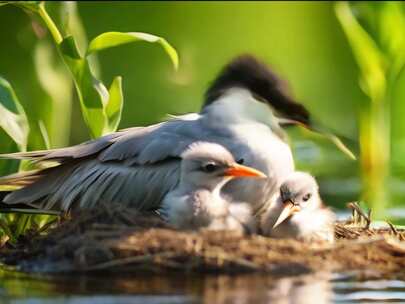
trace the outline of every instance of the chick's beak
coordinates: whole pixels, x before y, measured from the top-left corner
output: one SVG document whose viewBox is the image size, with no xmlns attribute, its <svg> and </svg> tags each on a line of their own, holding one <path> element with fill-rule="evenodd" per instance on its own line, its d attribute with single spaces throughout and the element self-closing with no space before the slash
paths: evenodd
<svg viewBox="0 0 405 304">
<path fill-rule="evenodd" d="M 294 204 L 291 200 L 289 200 L 282 202 L 284 203 L 284 207 L 278 218 L 276 222 L 273 226 L 273 228 L 275 228 L 282 223 L 289 217 L 297 212 L 301 211 L 300 210 L 300 207 Z"/>
<path fill-rule="evenodd" d="M 268 178 L 265 174 L 260 171 L 253 168 L 241 165 L 235 163 L 225 170 L 224 174 L 225 176 L 238 177 L 249 177 L 264 178 Z"/>
</svg>

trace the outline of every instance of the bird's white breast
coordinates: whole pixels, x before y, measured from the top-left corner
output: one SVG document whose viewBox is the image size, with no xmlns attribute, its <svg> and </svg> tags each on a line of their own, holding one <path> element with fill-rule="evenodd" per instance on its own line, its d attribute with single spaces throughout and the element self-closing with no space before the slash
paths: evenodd
<svg viewBox="0 0 405 304">
<path fill-rule="evenodd" d="M 224 187 L 224 192 L 236 201 L 244 201 L 249 202 L 259 207 L 267 201 L 287 175 L 294 171 L 294 162 L 291 150 L 288 144 L 279 137 L 274 131 L 279 127 L 270 107 L 264 103 L 256 101 L 247 90 L 239 89 L 232 89 L 229 93 L 208 107 L 203 113 L 202 122 L 205 127 L 212 130 L 211 134 L 223 134 L 221 143 L 231 152 L 236 160 L 243 160 L 244 164 L 262 171 L 268 176 L 268 180 L 246 179 L 237 179 L 230 182 Z"/>
</svg>

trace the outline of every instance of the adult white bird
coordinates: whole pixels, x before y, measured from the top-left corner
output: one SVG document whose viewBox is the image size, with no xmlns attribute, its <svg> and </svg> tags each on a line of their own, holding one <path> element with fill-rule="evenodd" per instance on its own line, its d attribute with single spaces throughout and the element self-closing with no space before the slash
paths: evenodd
<svg viewBox="0 0 405 304">
<path fill-rule="evenodd" d="M 222 187 L 231 180 L 235 178 L 266 178 L 266 175 L 255 169 L 238 164 L 234 159 L 230 152 L 222 146 L 214 143 L 200 142 L 195 142 L 181 154 L 181 166 L 180 181 L 177 187 L 168 193 L 163 200 L 159 213 L 164 219 L 174 226 L 181 229 L 196 229 L 204 227 L 210 229 L 219 230 L 226 229 L 230 230 L 254 232 L 254 221 L 253 214 L 243 202 L 232 202 L 220 192 Z"/>
<path fill-rule="evenodd" d="M 207 91 L 204 105 L 200 113 L 194 113 L 174 118 L 168 121 L 146 127 L 138 127 L 127 129 L 75 146 L 59 149 L 2 155 L 6 157 L 28 159 L 38 162 L 54 161 L 59 164 L 51 168 L 21 173 L 1 178 L 0 184 L 23 187 L 6 195 L 3 201 L 7 204 L 26 204 L 35 208 L 64 211 L 77 208 L 95 208 L 101 200 L 119 203 L 143 210 L 158 209 L 167 193 L 178 187 L 180 179 L 180 155 L 191 144 L 197 141 L 207 141 L 217 143 L 227 148 L 237 160 L 266 174 L 269 178 L 258 181 L 249 179 L 235 179 L 226 184 L 222 191 L 233 200 L 251 203 L 254 209 L 259 209 L 277 190 L 282 180 L 294 170 L 294 163 L 290 147 L 284 140 L 280 117 L 298 121 L 303 124 L 309 124 L 309 115 L 305 108 L 293 100 L 283 92 L 280 80 L 264 65 L 251 56 L 247 55 L 236 58 L 226 66 Z"/>
<path fill-rule="evenodd" d="M 319 192 L 318 185 L 314 177 L 307 173 L 297 171 L 289 175 L 280 187 L 279 194 L 276 195 L 274 200 L 265 211 L 261 217 L 260 223 L 261 231 L 265 235 L 277 238 L 296 238 L 306 240 L 322 240 L 334 242 L 334 227 L 335 215 L 330 209 L 324 206 L 320 197 Z"/>
</svg>

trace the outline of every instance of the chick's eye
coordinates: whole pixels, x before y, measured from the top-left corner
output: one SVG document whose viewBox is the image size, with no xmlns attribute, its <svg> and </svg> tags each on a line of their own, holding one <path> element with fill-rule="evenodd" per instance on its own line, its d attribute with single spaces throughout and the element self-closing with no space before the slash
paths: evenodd
<svg viewBox="0 0 405 304">
<path fill-rule="evenodd" d="M 211 173 L 209 172 L 214 172 L 217 168 L 218 167 L 214 164 L 210 164 L 212 163 L 208 164 L 207 164 L 202 167 L 203 171 L 207 172 Z"/>
<path fill-rule="evenodd" d="M 305 202 L 309 200 L 311 197 L 311 193 L 307 193 L 303 198 L 303 202 L 304 200 Z"/>
</svg>

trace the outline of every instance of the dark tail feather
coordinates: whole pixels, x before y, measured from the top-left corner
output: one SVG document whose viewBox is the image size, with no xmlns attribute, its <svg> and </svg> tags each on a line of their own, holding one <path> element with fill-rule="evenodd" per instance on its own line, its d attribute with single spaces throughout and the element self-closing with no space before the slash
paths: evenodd
<svg viewBox="0 0 405 304">
<path fill-rule="evenodd" d="M 59 215 L 62 213 L 57 211 L 49 210 L 38 209 L 26 204 L 21 203 L 17 204 L 7 204 L 3 202 L 4 198 L 11 192 L 9 191 L 0 191 L 0 214 L 3 213 L 14 213 L 35 214 L 40 214 L 55 215 Z"/>
<path fill-rule="evenodd" d="M 9 191 L 0 191 L 0 204 L 2 204 L 3 204 L 3 201 L 6 195 L 7 195 L 11 192 Z M 1 209 L 3 207 L 0 205 Z"/>
</svg>

